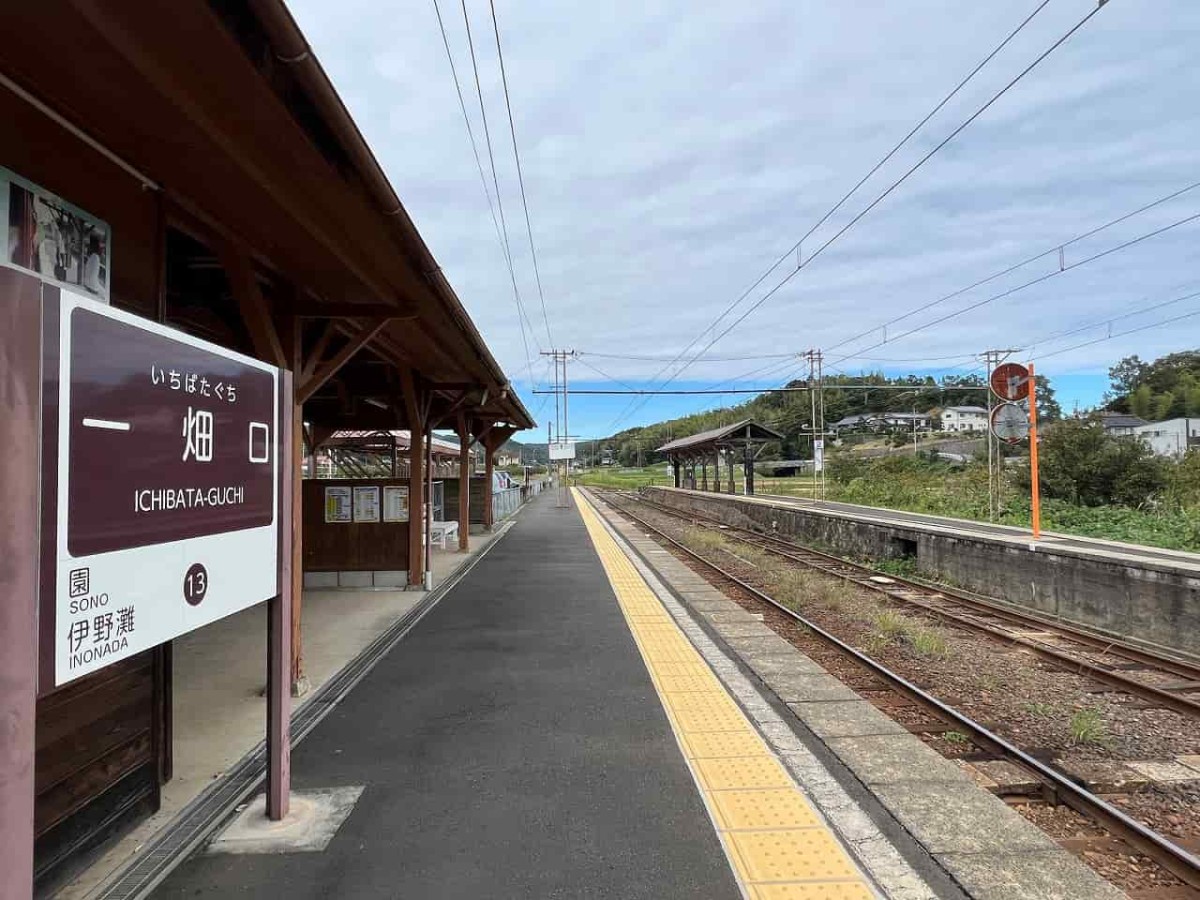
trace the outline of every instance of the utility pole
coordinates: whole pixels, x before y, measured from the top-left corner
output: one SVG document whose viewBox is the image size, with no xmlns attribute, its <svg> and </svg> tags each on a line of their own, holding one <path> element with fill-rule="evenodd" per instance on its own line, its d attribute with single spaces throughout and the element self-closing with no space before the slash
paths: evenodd
<svg viewBox="0 0 1200 900">
<path fill-rule="evenodd" d="M 997 518 L 1001 503 L 1003 460 L 998 439 L 992 434 L 991 419 L 994 406 L 994 399 L 990 384 L 990 377 L 993 370 L 1017 351 L 1015 348 L 984 350 L 983 356 L 985 363 L 985 380 L 989 382 L 986 389 L 987 405 L 987 421 L 985 425 L 985 438 L 987 443 L 989 486 L 989 520 L 993 522 Z"/>
<path fill-rule="evenodd" d="M 818 349 L 810 349 L 803 355 L 809 364 L 809 374 L 808 381 L 810 396 L 812 444 L 813 448 L 813 476 L 814 498 L 823 500 L 825 495 L 824 452 L 824 439 L 823 352 Z"/>
<path fill-rule="evenodd" d="M 540 355 L 552 357 L 554 361 L 555 381 L 555 428 L 557 441 L 560 451 L 564 451 L 570 440 L 568 405 L 569 400 L 568 361 L 576 356 L 575 350 L 561 350 L 553 349 L 549 351 L 542 351 Z M 570 458 L 558 459 L 560 485 L 557 506 L 562 507 L 569 506 L 568 486 L 570 467 Z M 552 439 L 551 446 L 555 445 Z"/>
</svg>

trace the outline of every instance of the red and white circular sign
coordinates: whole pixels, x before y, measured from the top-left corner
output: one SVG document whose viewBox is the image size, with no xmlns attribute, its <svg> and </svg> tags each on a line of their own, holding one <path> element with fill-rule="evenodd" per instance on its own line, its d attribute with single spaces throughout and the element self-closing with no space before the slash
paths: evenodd
<svg viewBox="0 0 1200 900">
<path fill-rule="evenodd" d="M 992 390 L 997 397 L 1006 401 L 1019 401 L 1025 399 L 1029 393 L 1029 371 L 1025 366 L 1014 363 L 1003 363 L 991 372 L 989 382 Z"/>
</svg>

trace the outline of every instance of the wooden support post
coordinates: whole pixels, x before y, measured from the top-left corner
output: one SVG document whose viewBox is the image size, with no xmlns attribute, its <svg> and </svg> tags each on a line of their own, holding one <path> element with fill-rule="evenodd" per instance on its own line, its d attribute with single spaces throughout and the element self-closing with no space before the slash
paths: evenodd
<svg viewBox="0 0 1200 900">
<path fill-rule="evenodd" d="M 708 466 L 707 459 L 702 457 L 700 462 L 701 468 L 701 491 L 708 491 L 708 475 L 707 470 Z"/>
<path fill-rule="evenodd" d="M 755 493 L 754 484 L 754 457 L 751 444 L 747 442 L 744 449 L 744 465 L 745 493 L 748 497 Z"/>
<path fill-rule="evenodd" d="M 39 484 L 41 397 L 41 285 L 38 280 L 10 269 L 0 269 L 0 443 L 5 457 L 0 468 L 0 631 L 6 646 L 0 656 L 0 872 L 0 899 L 27 900 L 33 895 L 34 837 L 35 720 L 38 662 Z"/>
<path fill-rule="evenodd" d="M 426 590 L 432 589 L 432 533 L 433 511 L 433 479 L 434 475 L 432 430 L 426 418 L 427 424 L 422 433 L 422 440 L 424 444 L 426 477 L 424 495 L 425 499 L 424 532 L 424 558 L 425 566 L 423 583 Z"/>
<path fill-rule="evenodd" d="M 718 448 L 714 453 L 713 491 L 719 493 L 721 489 L 720 456 L 720 452 Z"/>
<path fill-rule="evenodd" d="M 459 548 L 460 552 L 467 552 L 469 548 L 470 504 L 470 439 L 469 430 L 465 414 L 460 412 L 457 418 L 457 429 L 460 446 L 459 459 L 459 501 L 458 506 Z"/>
<path fill-rule="evenodd" d="M 407 368 L 400 371 L 401 390 L 410 436 L 409 459 L 409 540 L 408 545 L 409 567 L 408 586 L 422 586 L 424 582 L 424 505 L 424 457 L 421 437 L 425 430 L 425 404 L 420 394 L 414 373 Z"/>
<path fill-rule="evenodd" d="M 671 463 L 673 472 L 674 487 L 678 489 L 682 486 L 681 479 L 681 467 L 679 459 L 677 457 L 672 459 Z"/>
<path fill-rule="evenodd" d="M 292 469 L 294 430 L 291 425 L 295 418 L 293 414 L 294 389 L 292 372 L 284 372 L 281 385 L 281 430 L 279 445 L 280 487 L 279 531 L 280 535 L 278 594 L 269 601 L 268 616 L 267 709 L 267 816 L 275 822 L 286 818 L 290 808 L 290 721 L 293 679 L 292 622 L 294 581 L 293 576 L 294 559 L 292 554 L 295 529 L 293 478 L 297 470 Z"/>
<path fill-rule="evenodd" d="M 493 507 L 494 499 L 493 483 L 494 469 L 494 455 L 491 434 L 482 443 L 485 454 L 485 463 L 484 484 L 482 518 L 484 531 L 491 532 L 494 524 L 494 511 Z"/>
<path fill-rule="evenodd" d="M 736 492 L 735 481 L 735 469 L 734 452 L 732 447 L 726 449 L 728 472 L 728 493 L 733 496 Z"/>
</svg>

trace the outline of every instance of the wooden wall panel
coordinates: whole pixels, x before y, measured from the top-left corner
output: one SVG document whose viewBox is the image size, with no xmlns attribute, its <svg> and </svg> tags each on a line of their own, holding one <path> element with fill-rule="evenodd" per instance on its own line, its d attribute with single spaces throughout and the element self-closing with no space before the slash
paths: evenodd
<svg viewBox="0 0 1200 900">
<path fill-rule="evenodd" d="M 114 305 L 154 319 L 157 299 L 157 238 L 159 223 L 159 194 L 142 188 L 136 180 L 9 91 L 0 89 L 0 164 L 110 224 L 112 242 L 111 297 Z"/>
<path fill-rule="evenodd" d="M 35 830 L 39 837 L 77 811 L 129 772 L 147 764 L 158 767 L 150 744 L 155 718 L 152 702 L 154 672 L 152 650 L 113 665 L 47 695 L 38 703 Z"/>
<path fill-rule="evenodd" d="M 324 518 L 324 492 L 326 487 L 379 486 L 408 485 L 408 479 L 398 478 L 367 479 L 307 480 L 303 483 L 303 551 L 305 571 L 402 571 L 408 569 L 408 523 L 325 523 Z M 410 516 L 415 513 L 410 507 Z"/>
</svg>

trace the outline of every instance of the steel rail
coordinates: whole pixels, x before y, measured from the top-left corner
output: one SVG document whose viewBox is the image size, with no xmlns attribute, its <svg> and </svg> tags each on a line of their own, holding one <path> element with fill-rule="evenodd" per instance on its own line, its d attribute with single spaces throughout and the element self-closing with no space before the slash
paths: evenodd
<svg viewBox="0 0 1200 900">
<path fill-rule="evenodd" d="M 1014 760 L 1029 770 L 1064 804 L 1099 823 L 1132 846 L 1144 853 L 1192 887 L 1200 889 L 1200 860 L 1160 834 L 1134 819 L 962 713 L 838 638 L 815 623 L 682 544 L 645 520 L 602 495 L 597 495 L 606 504 L 738 587 L 799 623 L 824 642 L 850 657 L 873 674 L 916 702 L 931 709 L 960 728 L 979 744 Z"/>
<path fill-rule="evenodd" d="M 943 601 L 1017 625 L 1050 632 L 1099 652 L 1122 657 L 1133 662 L 1200 683 L 1200 667 L 1154 654 L 1123 642 L 1106 640 L 1055 621 L 1027 614 L 950 590 L 902 578 L 820 551 L 798 546 L 777 537 L 726 524 L 703 514 L 679 510 L 636 496 L 633 500 L 678 518 L 706 520 L 717 525 L 735 539 L 855 584 L 917 608 L 936 617 L 1028 649 L 1068 671 L 1073 671 L 1183 715 L 1200 717 L 1200 701 L 1140 681 L 1071 655 L 1056 647 L 1023 635 L 1015 634 L 993 624 L 940 607 L 936 602 Z M 883 576 L 891 583 L 883 584 L 873 579 Z M 753 538 L 742 537 L 739 532 Z"/>
</svg>

